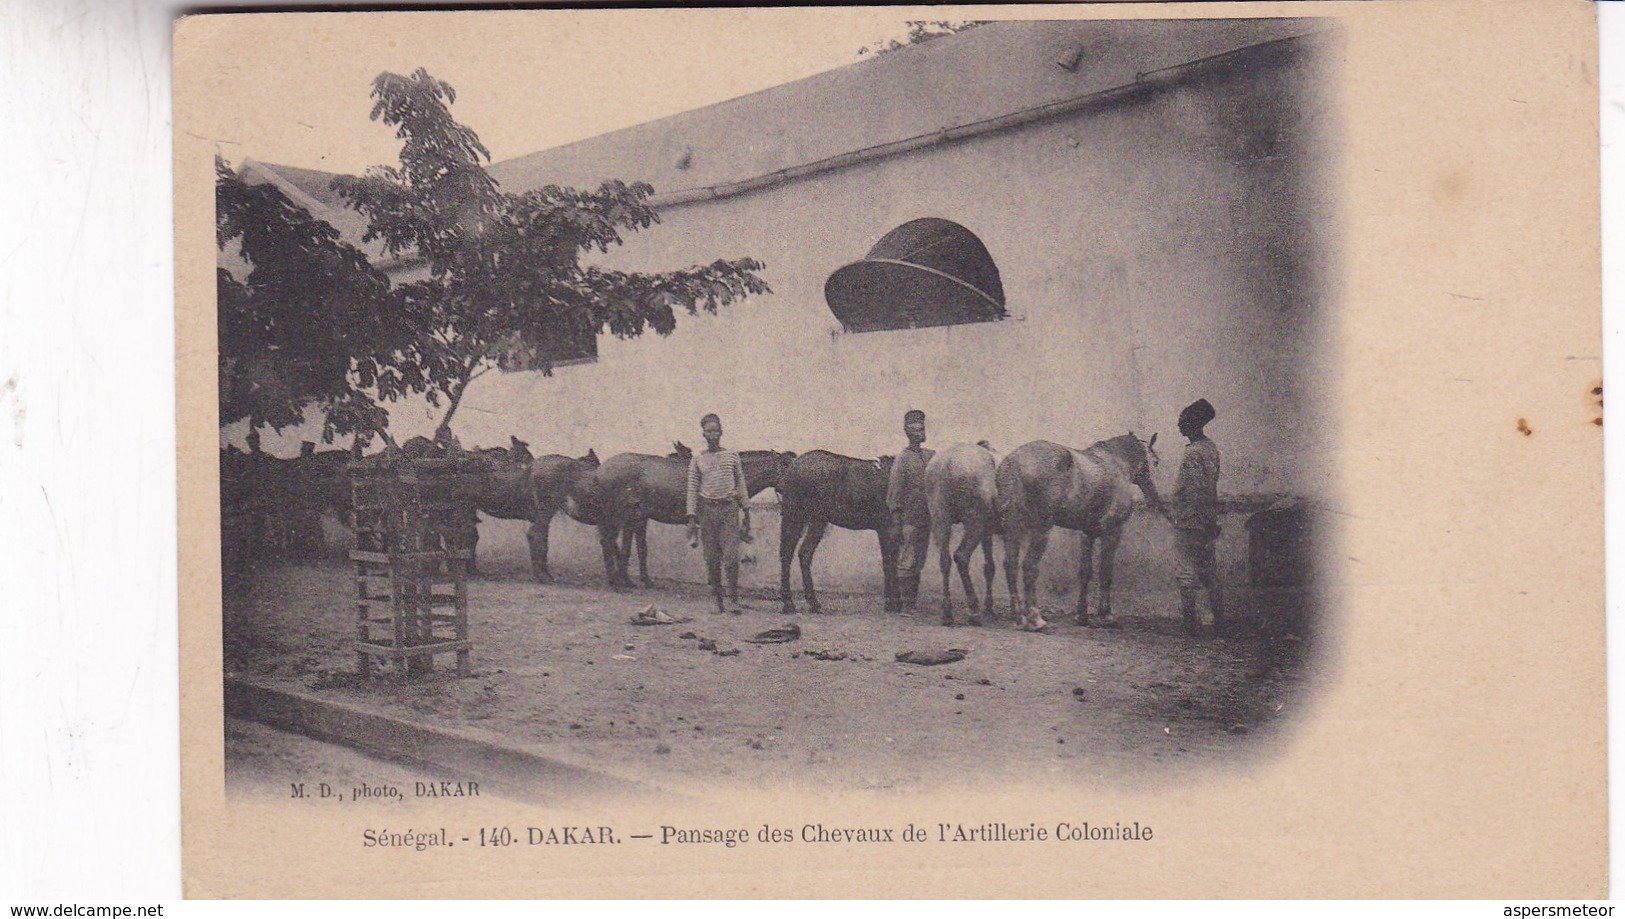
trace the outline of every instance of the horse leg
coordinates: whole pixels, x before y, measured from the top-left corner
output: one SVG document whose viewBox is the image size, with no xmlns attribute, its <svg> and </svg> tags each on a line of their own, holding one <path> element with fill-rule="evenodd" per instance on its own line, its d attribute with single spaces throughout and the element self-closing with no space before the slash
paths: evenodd
<svg viewBox="0 0 1625 919">
<path fill-rule="evenodd" d="M 897 564 L 900 553 L 901 533 L 888 525 L 876 530 L 880 546 L 883 571 L 884 610 L 888 613 L 900 613 L 903 609 L 900 581 L 897 571 Z"/>
<path fill-rule="evenodd" d="M 1026 614 L 1022 602 L 1018 582 L 1018 574 L 1023 542 L 1022 536 L 1007 527 L 1004 542 L 1005 555 L 1004 566 L 1011 608 L 1011 617 L 1019 623 L 1021 627 L 1025 628 Z"/>
<path fill-rule="evenodd" d="M 781 566 L 781 600 L 783 613 L 792 614 L 796 612 L 790 580 L 791 565 L 806 522 L 800 514 L 788 508 L 784 508 L 781 512 L 780 558 Z"/>
<path fill-rule="evenodd" d="M 1112 614 L 1111 596 L 1114 573 L 1115 554 L 1121 539 L 1121 528 L 1115 528 L 1101 537 L 1100 560 L 1100 592 L 1098 621 L 1100 625 L 1107 628 L 1117 628 L 1119 624 Z"/>
<path fill-rule="evenodd" d="M 1025 558 L 1021 561 L 1021 569 L 1024 594 L 1024 604 L 1028 611 L 1022 627 L 1037 632 L 1047 627 L 1042 610 L 1036 602 L 1036 590 L 1040 563 L 1046 550 L 1050 531 L 1050 527 L 1045 527 L 1033 533 L 1029 539 Z"/>
<path fill-rule="evenodd" d="M 477 561 L 477 547 L 479 539 L 479 534 L 476 517 L 468 526 L 466 532 L 466 541 L 468 554 L 467 571 L 470 576 L 479 576 Z"/>
<path fill-rule="evenodd" d="M 798 554 L 801 568 L 804 593 L 811 614 L 817 615 L 823 612 L 816 596 L 812 574 L 812 564 L 817 548 L 827 529 L 827 521 L 819 519 L 808 522 L 807 529 Z"/>
<path fill-rule="evenodd" d="M 547 560 L 550 524 L 550 518 L 543 518 L 532 522 L 526 533 L 533 575 L 538 582 L 545 584 L 550 583 L 552 579 L 548 569 Z"/>
<path fill-rule="evenodd" d="M 1088 595 L 1093 573 L 1093 561 L 1095 537 L 1092 533 L 1081 533 L 1081 548 L 1078 566 L 1078 595 L 1076 611 L 1076 620 L 1079 625 L 1091 625 L 1088 613 Z"/>
<path fill-rule="evenodd" d="M 990 621 L 996 619 L 993 602 L 993 586 L 996 570 L 993 551 L 993 537 L 991 533 L 984 533 L 981 543 L 984 556 L 984 582 L 986 593 L 984 599 L 984 616 Z"/>
<path fill-rule="evenodd" d="M 553 582 L 549 564 L 550 540 L 550 529 L 552 514 L 548 513 L 545 517 L 540 517 L 535 529 L 536 541 L 533 547 L 533 555 L 538 566 L 537 571 L 537 578 L 540 583 L 549 584 Z"/>
<path fill-rule="evenodd" d="M 977 547 L 982 541 L 982 536 L 973 523 L 967 523 L 960 543 L 954 554 L 954 558 L 966 596 L 969 621 L 971 625 L 980 625 L 982 620 L 978 614 L 978 600 L 970 574 L 970 559 L 974 554 Z M 945 594 L 947 579 L 945 570 Z"/>
<path fill-rule="evenodd" d="M 619 582 L 622 587 L 631 588 L 635 586 L 630 577 L 630 564 L 639 529 L 647 526 L 647 520 L 623 524 L 620 531 L 619 558 Z"/>
<path fill-rule="evenodd" d="M 620 554 L 618 545 L 619 527 L 608 523 L 598 525 L 599 539 L 603 555 L 606 572 L 606 579 L 611 589 L 619 588 L 621 579 L 619 564 L 620 560 Z"/>
<path fill-rule="evenodd" d="M 654 586 L 648 572 L 647 553 L 647 535 L 648 521 L 644 520 L 637 525 L 635 532 L 636 547 L 639 561 L 640 581 L 643 587 L 648 588 Z"/>
<path fill-rule="evenodd" d="M 945 521 L 939 522 L 933 520 L 933 539 L 938 543 L 942 586 L 942 622 L 946 625 L 953 625 L 952 605 L 950 583 L 950 572 L 952 564 L 950 552 L 950 544 L 952 532 L 952 523 Z M 970 613 L 974 616 L 975 608 L 973 603 Z"/>
</svg>

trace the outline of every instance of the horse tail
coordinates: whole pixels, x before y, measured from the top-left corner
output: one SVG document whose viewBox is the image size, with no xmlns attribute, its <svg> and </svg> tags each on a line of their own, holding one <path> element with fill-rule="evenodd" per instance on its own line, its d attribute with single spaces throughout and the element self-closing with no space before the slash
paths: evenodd
<svg viewBox="0 0 1625 919">
<path fill-rule="evenodd" d="M 1015 517 L 1027 515 L 1026 485 L 1018 464 L 1007 458 L 1006 462 L 1000 464 L 995 472 L 994 521 L 1001 533 L 1008 534 L 1017 530 Z"/>
<path fill-rule="evenodd" d="M 806 517 L 798 491 L 793 488 L 780 489 L 780 556 L 782 569 L 787 572 L 790 561 L 794 556 L 806 526 Z"/>
</svg>

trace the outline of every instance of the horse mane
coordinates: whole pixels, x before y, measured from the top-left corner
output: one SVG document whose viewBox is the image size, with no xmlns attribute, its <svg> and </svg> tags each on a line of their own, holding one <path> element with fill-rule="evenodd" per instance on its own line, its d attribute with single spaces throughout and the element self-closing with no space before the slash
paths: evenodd
<svg viewBox="0 0 1625 919">
<path fill-rule="evenodd" d="M 836 453 L 832 451 L 824 449 L 815 449 L 803 454 L 798 454 L 802 457 L 809 457 L 815 454 L 821 454 L 840 461 L 856 463 L 860 463 L 877 462 L 872 458 L 859 458 Z M 797 457 L 797 454 L 786 452 L 786 457 Z"/>
<path fill-rule="evenodd" d="M 1088 455 L 1097 456 L 1105 454 L 1119 458 L 1132 467 L 1148 458 L 1146 444 L 1131 432 L 1097 442 L 1082 452 Z"/>
</svg>

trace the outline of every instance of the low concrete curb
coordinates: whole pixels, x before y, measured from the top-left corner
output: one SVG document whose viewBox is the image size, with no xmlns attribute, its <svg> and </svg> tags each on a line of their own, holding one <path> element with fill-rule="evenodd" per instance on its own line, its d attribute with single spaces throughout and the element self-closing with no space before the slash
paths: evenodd
<svg viewBox="0 0 1625 919">
<path fill-rule="evenodd" d="M 542 803 L 561 803 L 586 799 L 684 799 L 683 794 L 566 763 L 463 732 L 409 722 L 310 695 L 235 679 L 225 681 L 226 714 L 354 749 L 367 754 L 417 767 L 456 781 L 475 780 L 494 794 Z"/>
</svg>

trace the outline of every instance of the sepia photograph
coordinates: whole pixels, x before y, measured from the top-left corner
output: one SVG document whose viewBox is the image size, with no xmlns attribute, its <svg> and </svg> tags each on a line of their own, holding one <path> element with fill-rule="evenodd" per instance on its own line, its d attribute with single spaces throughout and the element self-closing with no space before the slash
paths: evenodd
<svg viewBox="0 0 1625 919">
<path fill-rule="evenodd" d="M 1317 522 L 1337 507 L 1321 443 L 1334 434 L 1325 409 L 1335 209 L 1324 168 L 1337 113 L 1328 58 L 1336 23 L 1311 19 L 910 23 L 911 32 L 818 76 L 498 162 L 457 112 L 458 88 L 422 68 L 353 88 L 357 131 L 371 115 L 401 138 L 400 158 L 354 176 L 223 152 L 218 165 L 221 541 L 228 708 L 227 787 L 286 793 L 263 722 L 309 734 L 306 712 L 335 703 L 406 731 L 475 728 L 551 759 L 641 785 L 907 789 L 1044 772 L 1116 783 L 1183 780 L 1192 769 L 1243 768 L 1311 713 L 1336 628 L 1314 596 Z M 513 775 L 513 793 L 567 794 Z"/>
</svg>

